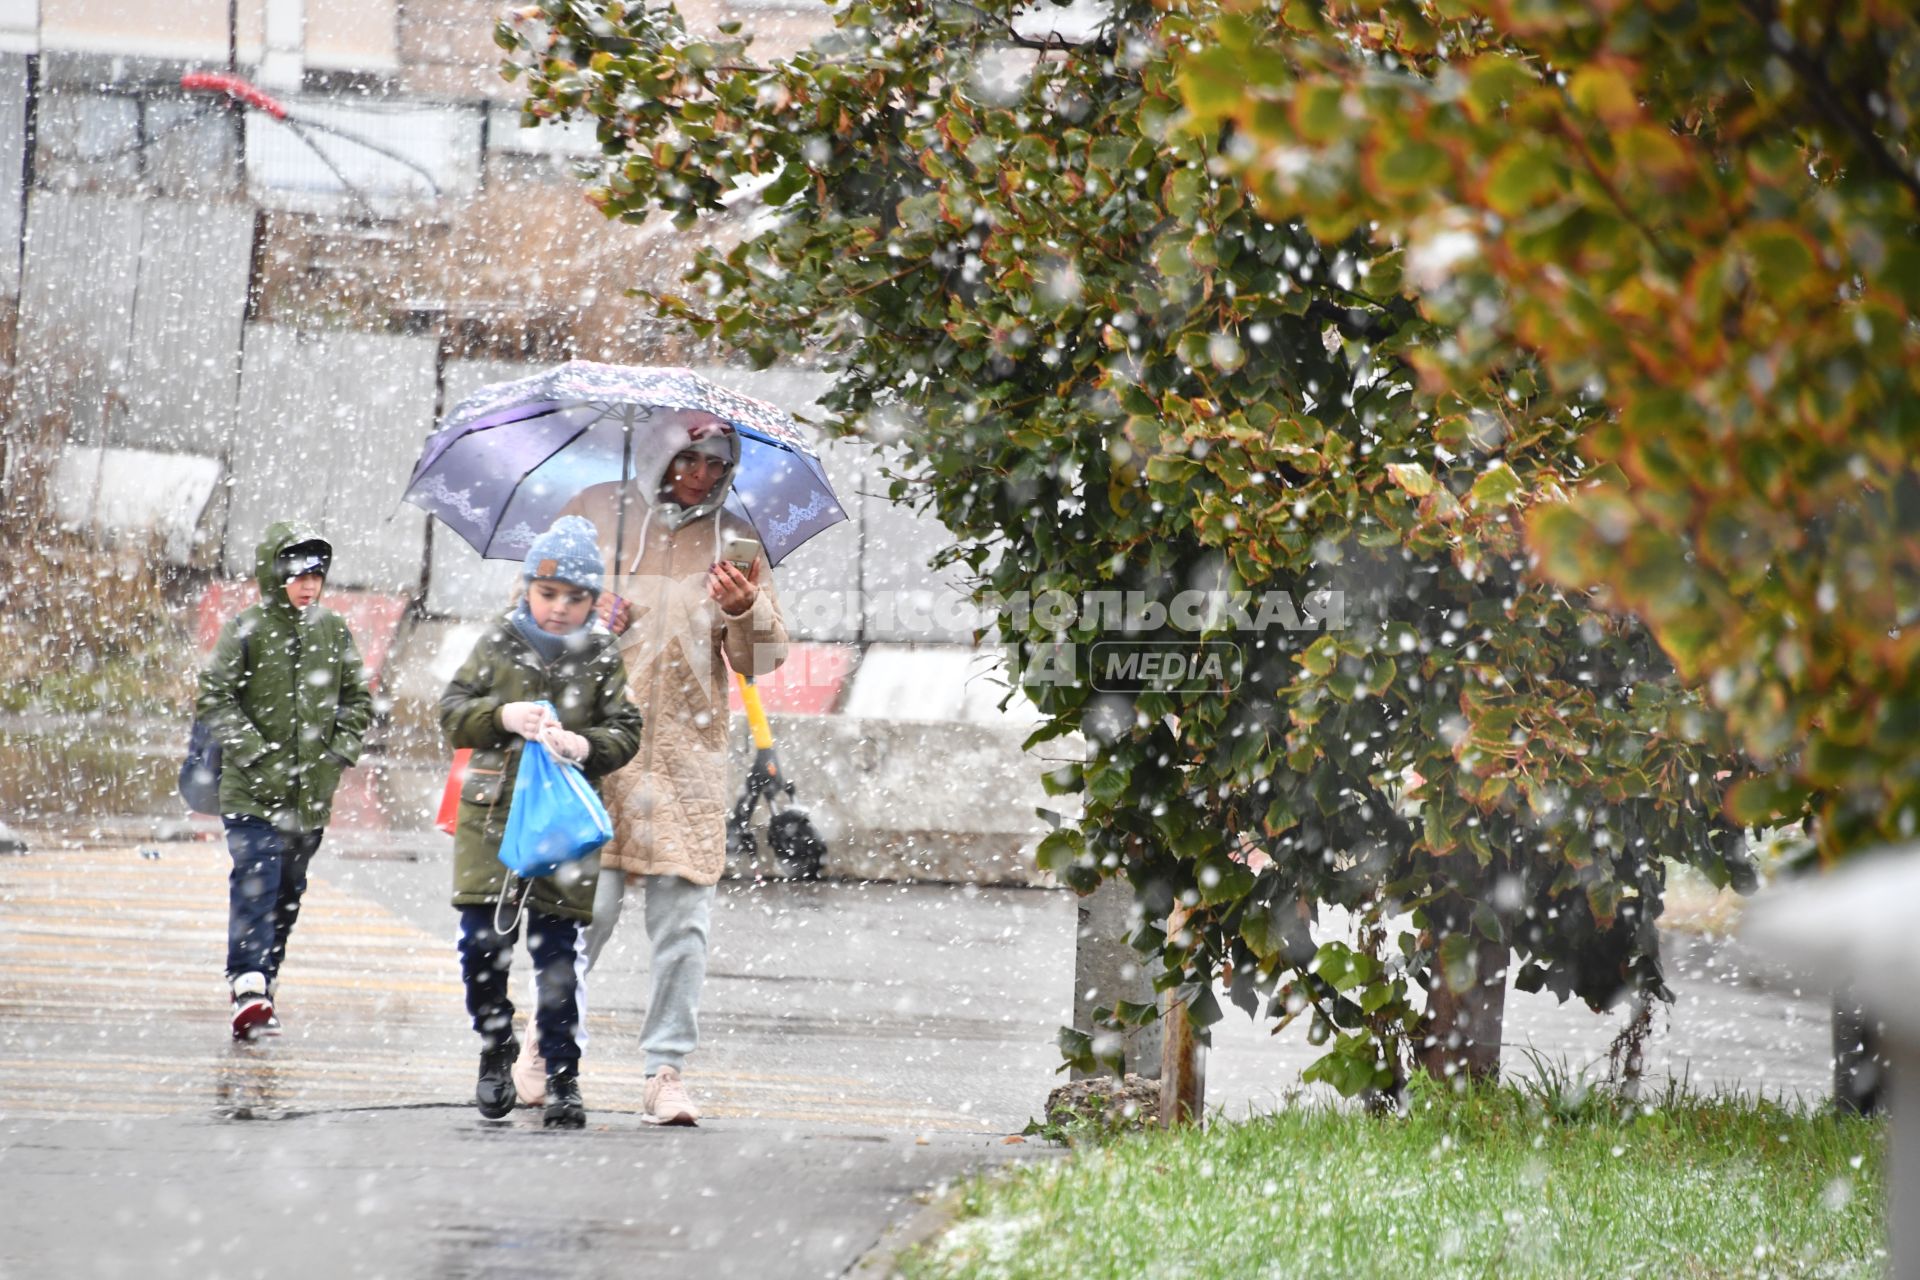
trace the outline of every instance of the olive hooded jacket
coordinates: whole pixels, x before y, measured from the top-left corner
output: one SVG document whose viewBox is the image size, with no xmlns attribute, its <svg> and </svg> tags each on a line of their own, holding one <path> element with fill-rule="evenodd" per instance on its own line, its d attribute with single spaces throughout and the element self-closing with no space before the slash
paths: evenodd
<svg viewBox="0 0 1920 1280">
<path fill-rule="evenodd" d="M 314 530 L 287 521 L 270 525 L 256 550 L 256 578 L 262 598 L 224 626 L 210 662 L 200 675 L 196 714 L 207 723 L 223 749 L 219 805 L 224 816 L 261 818 L 288 832 L 310 832 L 326 826 L 342 771 L 358 761 L 371 717 L 371 699 L 361 659 L 345 620 L 319 604 L 299 611 L 288 597 L 275 563 L 288 548 L 325 541 Z"/>
<path fill-rule="evenodd" d="M 579 652 L 563 653 L 549 664 L 516 632 L 509 619 L 503 619 L 481 639 L 443 692 L 439 716 L 450 746 L 474 750 L 462 786 L 455 838 L 453 904 L 460 906 L 498 902 L 505 882 L 505 869 L 497 857 L 509 813 L 524 741 L 501 726 L 499 711 L 507 702 L 551 702 L 563 726 L 587 739 L 590 753 L 581 768 L 588 779 L 597 780 L 626 764 L 636 753 L 641 734 L 641 713 L 626 696 L 626 672 L 613 636 L 603 631 L 585 632 Z M 563 865 L 557 873 L 534 881 L 527 901 L 534 910 L 583 922 L 591 919 L 599 861 L 597 854 Z"/>
</svg>

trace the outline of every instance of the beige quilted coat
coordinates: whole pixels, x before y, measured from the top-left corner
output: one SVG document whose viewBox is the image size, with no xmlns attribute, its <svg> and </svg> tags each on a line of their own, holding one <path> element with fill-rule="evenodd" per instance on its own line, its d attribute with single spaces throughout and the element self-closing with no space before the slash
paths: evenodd
<svg viewBox="0 0 1920 1280">
<path fill-rule="evenodd" d="M 700 507 L 683 509 L 653 499 L 672 457 L 688 443 L 684 431 L 668 431 L 636 448 L 635 476 L 647 478 L 630 493 L 622 548 L 612 546 L 619 521 L 617 483 L 594 486 L 572 501 L 563 513 L 583 515 L 595 524 L 609 571 L 607 587 L 630 602 L 635 622 L 620 638 L 630 697 L 644 717 L 640 747 L 630 763 L 604 780 L 603 788 L 616 835 L 601 852 L 601 866 L 639 874 L 672 874 L 698 884 L 717 883 L 725 867 L 725 821 L 743 779 L 732 777 L 728 764 L 728 667 L 752 678 L 767 674 L 785 660 L 788 638 L 765 557 L 757 563 L 759 592 L 755 603 L 740 616 L 725 615 L 707 593 L 706 576 L 729 535 L 754 536 L 752 528 L 721 508 L 732 471 Z"/>
</svg>

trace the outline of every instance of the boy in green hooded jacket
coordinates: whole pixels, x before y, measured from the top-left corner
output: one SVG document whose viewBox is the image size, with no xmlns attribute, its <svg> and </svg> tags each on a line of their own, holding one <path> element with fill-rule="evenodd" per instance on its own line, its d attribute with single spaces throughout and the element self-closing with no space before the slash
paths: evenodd
<svg viewBox="0 0 1920 1280">
<path fill-rule="evenodd" d="M 222 747 L 219 805 L 233 863 L 229 886 L 229 939 L 226 970 L 232 996 L 231 1027 L 236 1040 L 279 1032 L 274 1004 L 280 968 L 306 886 L 308 863 L 319 847 L 343 770 L 357 762 L 371 718 L 371 698 L 360 656 L 344 619 L 317 604 L 331 566 L 332 546 L 314 530 L 287 521 L 270 525 L 256 550 L 256 578 L 262 598 L 226 624 L 200 677 L 196 709 Z"/>
</svg>

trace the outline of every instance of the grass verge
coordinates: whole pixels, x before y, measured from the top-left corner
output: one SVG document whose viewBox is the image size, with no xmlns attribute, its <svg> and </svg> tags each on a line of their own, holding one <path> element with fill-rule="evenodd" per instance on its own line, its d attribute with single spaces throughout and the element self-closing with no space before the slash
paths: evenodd
<svg viewBox="0 0 1920 1280">
<path fill-rule="evenodd" d="M 972 1183 L 952 1228 L 902 1261 L 901 1273 L 912 1280 L 1009 1278 L 1278 1277 L 1869 1277 L 1884 1269 L 1883 1125 L 1742 1097 L 1697 1098 L 1674 1092 L 1657 1105 L 1638 1107 L 1576 1088 L 1509 1085 L 1457 1097 L 1422 1080 L 1414 1084 L 1407 1115 L 1378 1117 L 1316 1104 L 1241 1123 L 1217 1122 L 1203 1131 L 1142 1134 Z"/>
</svg>

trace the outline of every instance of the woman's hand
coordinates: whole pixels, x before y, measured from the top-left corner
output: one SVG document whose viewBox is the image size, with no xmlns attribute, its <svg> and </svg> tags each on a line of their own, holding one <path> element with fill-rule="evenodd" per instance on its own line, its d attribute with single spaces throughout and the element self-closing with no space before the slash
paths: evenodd
<svg viewBox="0 0 1920 1280">
<path fill-rule="evenodd" d="M 707 585 L 710 596 L 726 614 L 736 616 L 749 610 L 756 600 L 759 592 L 760 560 L 756 559 L 744 574 L 734 563 L 726 561 L 717 562 L 710 571 Z"/>
<path fill-rule="evenodd" d="M 603 591 L 599 597 L 596 607 L 601 620 L 614 635 L 621 635 L 632 625 L 633 613 L 631 603 L 610 591 Z"/>
</svg>

